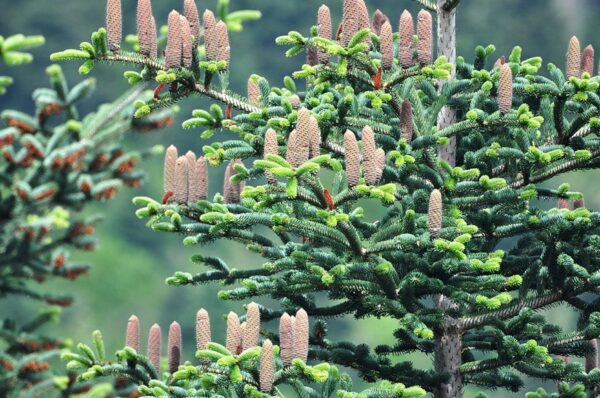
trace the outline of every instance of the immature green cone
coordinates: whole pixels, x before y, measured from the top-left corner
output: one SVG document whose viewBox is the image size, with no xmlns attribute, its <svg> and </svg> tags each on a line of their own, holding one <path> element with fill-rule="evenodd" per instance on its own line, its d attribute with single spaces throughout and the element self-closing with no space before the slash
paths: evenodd
<svg viewBox="0 0 600 398">
<path fill-rule="evenodd" d="M 284 366 L 289 366 L 294 358 L 295 353 L 294 346 L 294 336 L 293 321 L 289 314 L 285 313 L 281 316 L 279 328 L 280 346 L 280 355 Z"/>
<path fill-rule="evenodd" d="M 191 34 L 194 36 L 194 41 L 196 45 L 200 36 L 200 22 L 198 10 L 196 4 L 194 0 L 184 0 L 184 16 L 189 22 Z"/>
<path fill-rule="evenodd" d="M 381 62 L 383 69 L 391 69 L 394 64 L 394 50 L 393 33 L 391 24 L 387 21 L 381 26 L 380 43 L 380 49 L 382 58 Z"/>
<path fill-rule="evenodd" d="M 302 308 L 297 311 L 295 318 L 294 326 L 295 352 L 295 358 L 299 358 L 306 363 L 308 357 L 309 343 L 309 320 L 307 312 Z"/>
<path fill-rule="evenodd" d="M 317 21 L 317 32 L 318 36 L 324 38 L 328 39 L 332 39 L 332 24 L 330 10 L 326 5 L 322 5 L 318 10 Z M 322 50 L 318 50 L 317 53 L 318 59 L 320 64 L 325 64 L 329 62 L 330 56 L 326 51 Z"/>
<path fill-rule="evenodd" d="M 507 64 L 503 64 L 500 69 L 500 73 L 498 85 L 498 103 L 499 109 L 501 113 L 505 114 L 509 113 L 512 107 L 513 88 L 512 75 L 511 67 Z"/>
<path fill-rule="evenodd" d="M 148 338 L 147 351 L 147 356 L 150 362 L 154 367 L 159 374 L 160 372 L 161 346 L 161 327 L 157 324 L 155 324 L 151 327 Z"/>
<path fill-rule="evenodd" d="M 413 62 L 413 47 L 414 23 L 412 15 L 408 10 L 404 10 L 400 17 L 399 30 L 399 60 L 402 67 L 406 68 L 411 66 Z"/>
<path fill-rule="evenodd" d="M 311 132 L 314 127 L 313 121 L 311 120 L 312 116 L 310 111 L 305 108 L 301 108 L 298 112 L 298 117 L 296 127 L 297 134 L 296 147 L 294 148 L 288 148 L 288 150 L 292 150 L 292 164 L 294 167 L 298 167 L 309 159 L 310 152 Z"/>
<path fill-rule="evenodd" d="M 210 320 L 209 315 L 206 310 L 201 309 L 197 312 L 196 319 L 195 333 L 196 337 L 196 344 L 197 350 L 201 350 L 206 349 L 209 342 L 211 342 L 211 333 Z"/>
<path fill-rule="evenodd" d="M 432 17 L 430 13 L 424 10 L 421 10 L 418 15 L 417 22 L 417 33 L 418 37 L 417 56 L 418 61 L 422 64 L 431 64 L 433 55 L 433 38 Z"/>
<path fill-rule="evenodd" d="M 269 154 L 279 154 L 279 149 L 277 139 L 277 135 L 275 131 L 270 127 L 265 134 L 264 149 L 264 157 Z M 265 176 L 269 184 L 275 184 L 277 181 L 276 177 L 271 174 L 268 170 L 265 170 Z"/>
<path fill-rule="evenodd" d="M 438 238 L 442 225 L 442 199 L 441 192 L 436 189 L 431 192 L 429 200 L 428 215 L 428 225 L 430 234 L 432 238 Z"/>
<path fill-rule="evenodd" d="M 119 52 L 122 39 L 122 17 L 121 0 L 107 0 L 106 11 L 106 22 L 107 40 L 110 50 L 114 52 Z"/>
<path fill-rule="evenodd" d="M 342 45 L 347 46 L 354 34 L 358 31 L 359 21 L 359 9 L 358 0 L 344 0 L 343 3 L 342 30 Z"/>
<path fill-rule="evenodd" d="M 320 148 L 322 139 L 321 132 L 317 119 L 311 115 L 309 122 L 310 122 L 310 137 L 309 154 L 309 158 L 313 158 L 320 155 Z"/>
<path fill-rule="evenodd" d="M 188 159 L 184 156 L 182 156 L 177 159 L 175 167 L 175 187 L 173 192 L 173 196 L 174 200 L 178 203 L 183 204 L 187 203 L 188 197 L 188 186 L 189 166 Z"/>
<path fill-rule="evenodd" d="M 567 78 L 572 77 L 580 77 L 581 57 L 579 39 L 574 35 L 569 42 L 567 54 L 566 74 Z"/>
<path fill-rule="evenodd" d="M 388 17 L 384 14 L 378 9 L 377 9 L 374 14 L 372 24 L 372 30 L 376 35 L 380 36 L 381 34 L 381 29 L 383 25 L 386 21 L 389 21 Z"/>
<path fill-rule="evenodd" d="M 366 4 L 364 0 L 357 0 L 358 11 L 359 13 L 358 23 L 358 27 L 357 31 L 367 28 L 369 29 L 371 28 L 370 19 L 370 15 Z M 370 45 L 372 40 L 368 34 L 362 41 Z"/>
<path fill-rule="evenodd" d="M 190 69 L 192 65 L 193 53 L 193 39 L 190 28 L 190 25 L 188 21 L 184 16 L 180 16 L 180 27 L 182 47 L 182 65 L 186 68 Z"/>
<path fill-rule="evenodd" d="M 401 125 L 401 137 L 409 143 L 412 141 L 413 133 L 414 132 L 413 128 L 413 122 L 412 105 L 409 100 L 403 100 L 401 107 L 400 121 Z"/>
<path fill-rule="evenodd" d="M 204 27 L 204 35 L 205 45 L 206 59 L 209 61 L 216 61 L 219 55 L 217 39 L 216 30 L 216 20 L 214 14 L 210 10 L 206 10 L 203 15 Z"/>
<path fill-rule="evenodd" d="M 367 125 L 362 131 L 363 157 L 363 167 L 365 180 L 368 185 L 376 185 L 378 181 L 378 165 L 376 152 L 377 150 L 373 130 Z"/>
<path fill-rule="evenodd" d="M 275 362 L 274 357 L 273 346 L 272 342 L 267 338 L 263 343 L 260 356 L 260 369 L 259 376 L 260 390 L 264 393 L 270 393 L 272 390 L 275 377 Z"/>
<path fill-rule="evenodd" d="M 164 194 L 170 193 L 174 194 L 175 190 L 176 172 L 175 173 L 177 159 L 178 157 L 178 152 L 176 146 L 170 145 L 167 149 L 165 153 L 164 166 L 164 175 L 163 179 L 164 185 Z"/>
<path fill-rule="evenodd" d="M 181 67 L 182 61 L 182 37 L 180 15 L 177 11 L 173 10 L 169 15 L 168 20 L 168 28 L 167 45 L 165 51 L 165 66 L 169 69 Z"/>
<path fill-rule="evenodd" d="M 383 174 L 384 169 L 385 165 L 385 159 L 386 157 L 385 152 L 382 148 L 378 148 L 376 152 L 376 172 L 375 177 L 377 184 L 380 181 Z"/>
<path fill-rule="evenodd" d="M 588 73 L 591 77 L 594 73 L 594 59 L 595 55 L 593 46 L 591 45 L 586 46 L 583 52 L 581 64 L 581 73 Z"/>
<path fill-rule="evenodd" d="M 227 319 L 226 342 L 226 347 L 233 355 L 237 355 L 241 352 L 242 340 L 241 330 L 241 326 L 239 318 L 234 312 L 229 312 Z"/>
<path fill-rule="evenodd" d="M 182 336 L 180 324 L 174 321 L 170 326 L 168 336 L 168 343 L 167 347 L 168 353 L 168 369 L 171 374 L 177 371 L 181 361 L 182 351 Z"/>
<path fill-rule="evenodd" d="M 242 164 L 242 161 L 238 159 L 235 159 L 230 161 L 226 169 L 224 181 L 224 190 L 223 194 L 225 203 L 230 204 L 239 203 L 241 199 L 241 192 L 245 186 L 245 182 L 232 182 L 231 177 L 235 176 L 237 173 L 234 168 L 234 164 Z"/>
<path fill-rule="evenodd" d="M 248 102 L 254 106 L 258 106 L 260 103 L 260 89 L 256 79 L 251 76 L 248 80 L 247 83 L 247 94 Z"/>
<path fill-rule="evenodd" d="M 126 346 L 130 347 L 139 352 L 140 344 L 140 326 L 138 317 L 132 314 L 128 320 L 126 334 Z"/>
<path fill-rule="evenodd" d="M 219 21 L 215 27 L 215 34 L 217 42 L 217 49 L 218 53 L 217 60 L 220 61 L 226 61 L 228 65 L 230 62 L 230 46 L 227 27 L 223 21 Z"/>
<path fill-rule="evenodd" d="M 153 50 L 156 46 L 157 38 L 156 25 L 153 26 L 153 18 L 151 0 L 138 0 L 137 9 L 137 32 L 139 40 L 140 52 L 143 56 L 156 58 L 157 54 Z"/>
<path fill-rule="evenodd" d="M 257 346 L 259 341 L 260 327 L 260 311 L 258 305 L 253 302 L 247 306 L 246 323 L 244 333 L 242 337 L 242 349 L 245 350 L 249 348 Z"/>
<path fill-rule="evenodd" d="M 357 185 L 360 178 L 360 153 L 357 141 L 354 133 L 350 130 L 346 130 L 344 137 L 345 161 L 345 166 L 347 178 L 348 186 L 353 187 Z"/>
<path fill-rule="evenodd" d="M 206 159 L 204 157 L 200 157 L 200 158 L 196 160 L 193 175 L 193 179 L 190 179 L 188 186 L 189 187 L 188 196 L 188 202 L 196 202 L 199 200 L 205 200 L 208 196 L 208 167 Z"/>
</svg>

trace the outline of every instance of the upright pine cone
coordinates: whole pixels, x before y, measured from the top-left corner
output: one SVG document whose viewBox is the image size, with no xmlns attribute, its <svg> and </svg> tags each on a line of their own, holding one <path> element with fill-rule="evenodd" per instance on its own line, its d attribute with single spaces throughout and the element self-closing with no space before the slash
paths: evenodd
<svg viewBox="0 0 600 398">
<path fill-rule="evenodd" d="M 289 366 L 294 358 L 295 353 L 294 346 L 294 333 L 292 317 L 285 313 L 281 316 L 279 328 L 280 346 L 280 355 L 284 366 Z"/>
<path fill-rule="evenodd" d="M 232 159 L 229 163 L 226 169 L 224 181 L 224 190 L 223 194 L 224 198 L 224 202 L 227 204 L 239 203 L 241 199 L 241 192 L 245 186 L 245 182 L 232 182 L 231 177 L 235 176 L 237 173 L 234 168 L 234 164 L 243 164 L 240 159 Z"/>
<path fill-rule="evenodd" d="M 122 17 L 121 0 L 108 0 L 106 7 L 106 22 L 107 40 L 110 50 L 117 53 L 120 49 L 120 45 L 122 40 Z"/>
<path fill-rule="evenodd" d="M 219 21 L 215 27 L 215 34 L 217 42 L 218 52 L 218 61 L 226 61 L 228 65 L 230 62 L 230 46 L 227 27 L 223 21 Z"/>
<path fill-rule="evenodd" d="M 499 109 L 501 113 L 505 114 L 509 113 L 512 107 L 513 87 L 512 76 L 512 72 L 509 64 L 503 64 L 500 69 L 500 73 L 498 85 L 498 103 Z"/>
<path fill-rule="evenodd" d="M 594 369 L 598 367 L 598 346 L 597 339 L 591 339 L 593 340 L 589 340 L 589 342 L 592 346 L 594 348 L 594 352 L 591 354 L 585 357 L 585 371 L 588 373 Z"/>
<path fill-rule="evenodd" d="M 270 127 L 265 134 L 264 145 L 264 157 L 269 154 L 278 154 L 279 150 L 277 139 L 277 135 L 275 131 Z M 267 180 L 270 184 L 275 184 L 277 181 L 276 177 L 271 174 L 267 169 L 265 172 L 265 176 Z"/>
<path fill-rule="evenodd" d="M 143 56 L 155 58 L 157 56 L 156 52 L 152 52 L 153 48 L 156 47 L 157 38 L 156 27 L 152 22 L 153 20 L 151 0 L 138 0 L 137 9 L 137 32 L 139 40 L 140 52 Z"/>
<path fill-rule="evenodd" d="M 313 116 L 311 116 L 309 122 L 310 120 L 310 132 L 309 155 L 309 159 L 320 155 L 320 148 L 322 139 L 321 135 L 321 131 L 317 119 Z"/>
<path fill-rule="evenodd" d="M 132 314 L 128 320 L 126 334 L 126 346 L 130 347 L 139 352 L 140 346 L 140 326 L 138 317 Z"/>
<path fill-rule="evenodd" d="M 409 144 L 412 140 L 413 134 L 413 124 L 412 105 L 409 100 L 405 100 L 402 102 L 401 109 L 400 121 L 401 125 L 401 137 L 405 139 Z"/>
<path fill-rule="evenodd" d="M 399 30 L 399 58 L 401 66 L 405 68 L 412 66 L 413 56 L 413 47 L 414 23 L 412 15 L 408 10 L 404 10 L 400 17 Z"/>
<path fill-rule="evenodd" d="M 433 56 L 433 38 L 432 17 L 430 13 L 424 10 L 421 10 L 418 15 L 417 24 L 417 33 L 419 41 L 418 40 L 417 55 L 418 61 L 422 64 L 431 64 Z"/>
<path fill-rule="evenodd" d="M 182 156 L 177 159 L 176 163 L 175 172 L 175 188 L 173 192 L 174 193 L 173 197 L 176 202 L 182 204 L 187 203 L 188 197 L 188 178 L 189 168 L 188 159 L 184 156 Z"/>
<path fill-rule="evenodd" d="M 188 187 L 187 202 L 191 201 L 191 197 L 197 181 L 196 170 L 195 166 L 196 162 L 196 155 L 190 150 L 185 154 L 188 164 Z"/>
<path fill-rule="evenodd" d="M 318 10 L 317 23 L 317 32 L 318 36 L 324 38 L 328 39 L 332 39 L 332 24 L 330 10 L 326 5 L 322 5 Z M 330 55 L 326 51 L 322 50 L 318 50 L 317 54 L 318 56 L 319 63 L 324 64 L 329 62 Z"/>
<path fill-rule="evenodd" d="M 290 132 L 287 141 L 286 155 L 286 159 L 293 167 L 297 161 L 296 159 L 298 146 L 299 147 L 297 135 L 297 131 L 295 129 Z"/>
<path fill-rule="evenodd" d="M 158 49 L 157 30 L 155 18 L 156 17 L 152 16 L 151 21 L 150 33 L 149 52 L 149 57 L 153 58 L 157 58 L 158 56 Z"/>
<path fill-rule="evenodd" d="M 239 317 L 233 312 L 229 312 L 227 319 L 226 342 L 226 348 L 234 355 L 238 355 L 241 351 L 242 342 L 241 327 Z"/>
<path fill-rule="evenodd" d="M 305 162 L 309 159 L 310 152 L 311 132 L 312 128 L 314 128 L 314 124 L 311 120 L 312 116 L 310 111 L 305 108 L 301 108 L 298 112 L 298 117 L 296 127 L 297 135 L 296 148 L 288 148 L 293 151 L 292 159 L 293 161 L 292 166 L 297 167 Z"/>
<path fill-rule="evenodd" d="M 163 179 L 164 185 L 164 191 L 165 195 L 170 192 L 170 193 L 174 194 L 175 190 L 176 172 L 176 164 L 178 156 L 177 148 L 171 144 L 167 149 L 165 153 L 164 166 L 164 175 Z"/>
<path fill-rule="evenodd" d="M 344 0 L 343 3 L 342 30 L 342 45 L 347 46 L 353 36 L 359 29 L 359 9 L 358 0 Z"/>
<path fill-rule="evenodd" d="M 196 344 L 197 350 L 201 350 L 205 349 L 210 341 L 211 343 L 211 331 L 209 315 L 205 309 L 201 309 L 197 312 L 196 319 L 195 333 L 196 335 Z"/>
<path fill-rule="evenodd" d="M 194 43 L 197 44 L 200 36 L 200 23 L 198 10 L 196 4 L 194 0 L 184 0 L 184 16 L 189 22 L 191 34 L 194 36 Z"/>
<path fill-rule="evenodd" d="M 383 25 L 386 21 L 389 21 L 388 17 L 384 14 L 378 9 L 377 9 L 374 14 L 372 24 L 372 30 L 376 35 L 380 36 L 381 34 L 381 29 Z"/>
<path fill-rule="evenodd" d="M 594 70 L 594 49 L 591 44 L 586 46 L 583 52 L 581 66 L 581 73 L 587 73 L 591 76 L 593 76 Z"/>
<path fill-rule="evenodd" d="M 192 34 L 190 28 L 190 24 L 188 20 L 184 16 L 180 16 L 180 28 L 182 47 L 182 65 L 186 68 L 191 68 L 193 59 L 193 39 Z"/>
<path fill-rule="evenodd" d="M 382 148 L 378 148 L 376 152 L 376 182 L 379 183 L 383 174 L 385 163 L 386 156 L 385 152 Z"/>
<path fill-rule="evenodd" d="M 208 166 L 206 161 L 204 157 L 200 157 L 195 163 L 193 175 L 189 180 L 188 189 L 188 202 L 196 202 L 199 200 L 205 200 L 208 196 Z"/>
<path fill-rule="evenodd" d="M 254 106 L 258 106 L 260 103 L 260 96 L 261 94 L 259 86 L 257 80 L 254 76 L 252 76 L 248 79 L 247 84 L 247 94 L 248 102 Z"/>
<path fill-rule="evenodd" d="M 574 209 L 583 208 L 585 207 L 584 199 L 583 198 L 581 199 L 576 199 L 574 202 Z"/>
<path fill-rule="evenodd" d="M 369 11 L 366 4 L 364 0 L 357 0 L 358 12 L 359 12 L 358 17 L 358 27 L 357 31 L 365 28 L 369 29 L 371 28 Z M 372 40 L 368 34 L 362 41 L 370 45 Z"/>
<path fill-rule="evenodd" d="M 362 130 L 363 156 L 363 163 L 364 175 L 367 185 L 375 185 L 378 181 L 378 164 L 376 152 L 377 148 L 375 143 L 374 132 L 368 125 Z"/>
<path fill-rule="evenodd" d="M 570 204 L 568 200 L 563 198 L 559 198 L 558 201 L 557 205 L 558 209 L 570 209 Z"/>
<path fill-rule="evenodd" d="M 147 351 L 147 357 L 158 373 L 160 373 L 161 342 L 161 327 L 157 324 L 155 324 L 151 327 L 148 338 Z"/>
<path fill-rule="evenodd" d="M 168 347 L 167 345 L 168 353 L 168 369 L 171 374 L 177 371 L 181 361 L 182 351 L 182 339 L 181 328 L 178 322 L 173 322 L 170 326 L 168 336 Z"/>
<path fill-rule="evenodd" d="M 169 15 L 168 20 L 168 28 L 167 45 L 165 51 L 165 66 L 169 69 L 181 67 L 182 61 L 182 37 L 180 15 L 177 11 L 173 10 Z"/>
<path fill-rule="evenodd" d="M 306 362 L 308 357 L 309 341 L 309 320 L 308 315 L 304 309 L 300 308 L 296 314 L 296 319 L 294 323 L 295 354 L 295 358 L 298 358 L 305 362 Z"/>
<path fill-rule="evenodd" d="M 381 62 L 383 69 L 392 69 L 394 62 L 394 52 L 393 33 L 391 24 L 387 21 L 381 26 L 380 43 L 380 49 L 382 58 Z"/>
<path fill-rule="evenodd" d="M 345 166 L 348 184 L 349 187 L 353 187 L 357 185 L 360 178 L 360 154 L 358 144 L 355 135 L 351 130 L 347 130 L 344 135 L 345 162 Z"/>
<path fill-rule="evenodd" d="M 210 10 L 206 10 L 203 15 L 204 27 L 204 35 L 205 45 L 206 59 L 209 61 L 214 61 L 218 60 L 219 51 L 218 46 L 216 31 L 216 20 L 214 14 Z"/>
<path fill-rule="evenodd" d="M 569 42 L 567 54 L 567 59 L 566 72 L 567 78 L 572 77 L 580 77 L 581 60 L 580 45 L 579 41 L 576 36 L 573 36 Z"/>
<path fill-rule="evenodd" d="M 438 237 L 442 226 L 442 196 L 439 190 L 436 189 L 431 192 L 429 200 L 428 215 L 428 222 L 429 230 L 431 237 L 436 238 Z"/>
<path fill-rule="evenodd" d="M 263 343 L 260 356 L 260 369 L 259 374 L 260 386 L 260 390 L 265 393 L 270 393 L 272 390 L 275 377 L 275 366 L 273 348 L 272 342 L 267 338 Z"/>
<path fill-rule="evenodd" d="M 260 327 L 260 311 L 258 305 L 253 302 L 248 305 L 247 309 L 246 320 L 246 324 L 245 331 L 242 337 L 242 351 L 252 347 L 257 346 L 259 341 Z"/>
</svg>

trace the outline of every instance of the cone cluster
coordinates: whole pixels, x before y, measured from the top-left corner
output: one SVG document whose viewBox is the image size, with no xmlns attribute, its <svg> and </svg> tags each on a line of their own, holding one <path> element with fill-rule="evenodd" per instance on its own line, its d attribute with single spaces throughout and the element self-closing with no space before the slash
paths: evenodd
<svg viewBox="0 0 600 398">
<path fill-rule="evenodd" d="M 377 148 L 373 130 L 367 125 L 362 132 L 362 142 L 363 146 L 362 165 L 365 181 L 367 185 L 374 185 L 378 184 L 382 176 L 385 165 L 385 151 L 381 148 Z M 352 131 L 347 130 L 344 136 L 344 142 L 345 164 L 348 186 L 353 187 L 357 185 L 360 179 L 361 157 L 360 150 L 355 135 Z"/>
<path fill-rule="evenodd" d="M 303 309 L 299 309 L 294 317 L 285 312 L 280 319 L 279 331 L 280 345 L 280 355 L 284 366 L 290 366 L 293 359 L 298 358 L 306 362 L 308 355 L 309 331 L 309 326 L 308 315 Z"/>
<path fill-rule="evenodd" d="M 172 145 L 166 149 L 164 164 L 164 174 L 163 178 L 164 186 L 164 196 L 167 200 L 182 204 L 193 202 L 200 200 L 206 199 L 208 195 L 208 166 L 204 157 L 197 158 L 193 152 L 188 151 L 185 156 L 178 156 L 178 152 L 176 147 Z"/>
<path fill-rule="evenodd" d="M 296 129 L 291 132 L 288 137 L 286 157 L 287 161 L 294 167 L 298 167 L 310 159 L 320 154 L 321 137 L 321 133 L 318 122 L 308 109 L 304 108 L 300 108 L 296 125 Z M 274 147 L 272 143 L 273 139 L 271 136 L 271 145 L 270 150 L 274 152 Z"/>
</svg>

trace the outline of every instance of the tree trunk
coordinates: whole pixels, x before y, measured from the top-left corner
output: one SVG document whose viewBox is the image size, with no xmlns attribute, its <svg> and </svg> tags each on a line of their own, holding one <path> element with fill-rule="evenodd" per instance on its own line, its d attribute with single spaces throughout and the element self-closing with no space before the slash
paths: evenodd
<svg viewBox="0 0 600 398">
<path fill-rule="evenodd" d="M 462 398 L 462 376 L 460 370 L 462 363 L 462 332 L 457 326 L 457 321 L 453 318 L 447 317 L 441 329 L 435 332 L 435 359 L 434 363 L 436 372 L 442 375 L 447 375 L 449 378 L 447 382 L 440 385 L 435 395 L 436 398 Z M 441 297 L 442 300 L 450 301 L 449 300 Z"/>
</svg>

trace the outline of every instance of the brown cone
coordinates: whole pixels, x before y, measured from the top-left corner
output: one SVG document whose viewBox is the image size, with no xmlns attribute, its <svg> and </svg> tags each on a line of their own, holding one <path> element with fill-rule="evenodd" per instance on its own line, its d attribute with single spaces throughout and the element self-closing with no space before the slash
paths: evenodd
<svg viewBox="0 0 600 398">
<path fill-rule="evenodd" d="M 173 322 L 170 326 L 168 336 L 168 344 L 167 348 L 168 352 L 168 369 L 171 374 L 176 372 L 181 362 L 182 352 L 182 339 L 181 328 L 178 322 Z"/>
<path fill-rule="evenodd" d="M 167 149 L 165 153 L 164 168 L 164 175 L 163 179 L 164 185 L 164 192 L 166 195 L 169 191 L 174 194 L 175 190 L 175 186 L 176 176 L 175 172 L 178 153 L 176 147 L 171 144 Z"/>
<path fill-rule="evenodd" d="M 241 353 L 242 343 L 241 326 L 239 318 L 233 311 L 228 314 L 227 320 L 226 343 L 226 348 L 234 355 Z"/>
<path fill-rule="evenodd" d="M 367 125 L 362 132 L 363 156 L 363 165 L 365 181 L 367 185 L 376 185 L 378 178 L 378 167 L 376 151 L 377 151 L 373 130 Z"/>
<path fill-rule="evenodd" d="M 500 73 L 498 85 L 498 103 L 499 109 L 501 113 L 505 114 L 509 113 L 512 107 L 513 88 L 512 85 L 512 72 L 509 64 L 503 64 L 500 69 Z"/>
<path fill-rule="evenodd" d="M 359 12 L 358 25 L 358 30 L 366 29 L 370 29 L 371 26 L 370 21 L 370 15 L 366 4 L 364 0 L 357 0 L 358 12 Z M 370 45 L 372 40 L 368 34 L 362 41 Z"/>
<path fill-rule="evenodd" d="M 173 197 L 176 202 L 182 204 L 187 203 L 188 197 L 188 186 L 189 166 L 187 158 L 184 156 L 182 156 L 177 159 L 176 163 L 175 172 L 175 188 Z"/>
<path fill-rule="evenodd" d="M 311 131 L 315 124 L 311 119 L 313 118 L 310 111 L 305 108 L 301 108 L 298 112 L 298 117 L 296 127 L 297 134 L 296 147 L 294 148 L 287 148 L 292 151 L 292 164 L 294 167 L 298 167 L 309 159 L 310 151 Z"/>
<path fill-rule="evenodd" d="M 260 390 L 264 393 L 268 393 L 272 392 L 275 375 L 275 366 L 273 348 L 272 342 L 268 339 L 263 342 L 261 351 L 260 360 L 260 372 L 259 372 Z"/>
<path fill-rule="evenodd" d="M 119 52 L 122 39 L 122 19 L 121 0 L 107 0 L 106 11 L 106 22 L 107 40 L 110 50 L 114 52 Z"/>
<path fill-rule="evenodd" d="M 342 45 L 347 46 L 351 39 L 358 30 L 359 22 L 359 6 L 357 0 L 344 0 L 343 3 L 342 30 Z"/>
<path fill-rule="evenodd" d="M 184 0 L 184 15 L 189 22 L 191 34 L 194 36 L 194 40 L 196 44 L 199 39 L 200 35 L 200 23 L 198 10 L 196 4 L 194 0 Z"/>
<path fill-rule="evenodd" d="M 385 163 L 386 157 L 385 152 L 382 148 L 378 148 L 376 152 L 376 173 L 375 177 L 376 179 L 376 183 L 379 183 L 383 174 Z"/>
<path fill-rule="evenodd" d="M 140 327 L 139 320 L 136 315 L 131 315 L 129 319 L 128 319 L 126 335 L 126 346 L 130 347 L 139 352 L 140 346 Z"/>
<path fill-rule="evenodd" d="M 137 9 L 137 30 L 141 54 L 147 57 L 156 57 L 156 53 L 152 53 L 153 45 L 157 41 L 156 36 L 157 35 L 155 26 L 152 25 L 153 18 L 151 0 L 138 0 Z"/>
<path fill-rule="evenodd" d="M 219 53 L 217 40 L 216 29 L 216 20 L 214 14 L 210 10 L 206 10 L 203 15 L 204 27 L 204 37 L 205 43 L 206 59 L 209 61 L 217 61 Z"/>
<path fill-rule="evenodd" d="M 574 209 L 582 208 L 586 208 L 585 207 L 584 199 L 576 199 L 574 202 Z"/>
<path fill-rule="evenodd" d="M 405 9 L 401 15 L 399 26 L 399 57 L 400 63 L 403 68 L 406 68 L 411 66 L 413 62 L 413 52 L 412 43 L 414 32 L 414 23 L 412 15 L 409 11 L 406 10 Z"/>
<path fill-rule="evenodd" d="M 383 69 L 392 69 L 394 62 L 394 52 L 393 33 L 391 24 L 387 20 L 381 28 L 380 41 L 380 48 L 382 60 L 381 59 Z"/>
<path fill-rule="evenodd" d="M 428 216 L 428 222 L 429 230 L 431 237 L 436 238 L 438 237 L 442 226 L 442 199 L 441 192 L 436 189 L 431 192 L 429 201 Z"/>
<path fill-rule="evenodd" d="M 568 200 L 563 198 L 559 198 L 558 201 L 557 205 L 559 209 L 570 209 L 570 204 Z"/>
<path fill-rule="evenodd" d="M 181 67 L 182 61 L 182 37 L 180 15 L 177 11 L 173 10 L 169 15 L 168 20 L 168 28 L 167 45 L 165 51 L 165 66 L 169 69 Z"/>
<path fill-rule="evenodd" d="M 188 163 L 188 188 L 187 201 L 191 201 L 192 192 L 194 191 L 197 182 L 197 178 L 195 165 L 196 163 L 196 155 L 192 151 L 188 151 L 185 155 Z"/>
<path fill-rule="evenodd" d="M 148 56 L 152 58 L 158 58 L 158 44 L 156 22 L 154 16 L 152 16 L 151 21 L 150 33 L 149 37 L 150 41 L 148 44 L 149 54 Z"/>
<path fill-rule="evenodd" d="M 277 139 L 277 135 L 275 131 L 270 127 L 265 134 L 264 149 L 264 157 L 269 154 L 278 154 L 279 150 Z M 267 180 L 270 184 L 275 184 L 277 181 L 276 177 L 271 174 L 268 170 L 265 170 L 265 176 Z"/>
<path fill-rule="evenodd" d="M 289 366 L 294 358 L 294 334 L 292 317 L 290 317 L 288 313 L 284 313 L 280 320 L 279 332 L 280 342 L 280 355 L 284 366 Z"/>
<path fill-rule="evenodd" d="M 347 130 L 344 135 L 345 162 L 345 166 L 348 184 L 349 187 L 353 187 L 357 185 L 360 178 L 360 156 L 358 144 L 355 135 L 351 130 Z"/>
<path fill-rule="evenodd" d="M 419 40 L 417 50 L 417 55 L 418 61 L 422 64 L 431 64 L 433 60 L 433 36 L 432 17 L 430 13 L 424 10 L 421 10 L 418 15 L 417 26 L 417 33 Z"/>
<path fill-rule="evenodd" d="M 298 149 L 298 145 L 297 132 L 294 128 L 290 133 L 287 140 L 286 156 L 286 160 L 293 166 L 295 165 L 296 161 L 296 150 Z"/>
<path fill-rule="evenodd" d="M 332 24 L 330 10 L 326 5 L 323 5 L 319 8 L 317 17 L 318 21 L 317 28 L 317 32 L 318 36 L 323 38 L 330 39 L 332 38 Z M 330 55 L 326 51 L 318 50 L 317 54 L 319 62 L 322 64 L 325 64 L 329 62 Z"/>
<path fill-rule="evenodd" d="M 219 21 L 215 27 L 215 34 L 217 42 L 218 52 L 218 61 L 226 61 L 228 65 L 230 61 L 230 46 L 227 27 L 223 21 Z"/>
<path fill-rule="evenodd" d="M 588 342 L 593 346 L 594 350 L 594 353 L 589 355 L 585 357 L 585 369 L 586 373 L 590 373 L 593 369 L 598 368 L 598 346 L 597 339 L 593 339 Z"/>
<path fill-rule="evenodd" d="M 209 342 L 211 342 L 211 331 L 209 315 L 206 310 L 201 309 L 197 312 L 196 319 L 196 325 L 195 329 L 196 337 L 196 344 L 197 350 L 201 350 L 206 349 Z"/>
<path fill-rule="evenodd" d="M 190 24 L 188 20 L 184 16 L 180 16 L 180 27 L 182 47 L 182 65 L 186 68 L 190 69 L 192 65 L 193 51 L 193 39 L 192 34 L 190 28 Z"/>
<path fill-rule="evenodd" d="M 248 80 L 247 83 L 247 94 L 248 102 L 254 106 L 258 106 L 260 103 L 260 89 L 256 79 L 251 76 Z"/>
<path fill-rule="evenodd" d="M 230 204 L 239 203 L 241 199 L 241 193 L 245 185 L 244 181 L 240 183 L 231 181 L 231 177 L 235 176 L 237 173 L 234 168 L 234 164 L 243 164 L 241 160 L 235 159 L 230 161 L 226 169 L 224 181 L 224 191 L 223 195 L 225 204 Z"/>
<path fill-rule="evenodd" d="M 401 116 L 400 114 L 401 120 L 400 119 L 401 127 L 401 137 L 405 139 L 409 144 L 412 140 L 413 134 L 413 124 L 412 105 L 409 100 L 403 100 L 401 107 Z"/>
<path fill-rule="evenodd" d="M 581 58 L 580 49 L 580 45 L 579 41 L 576 36 L 573 36 L 569 42 L 567 54 L 567 59 L 566 72 L 567 78 L 572 77 L 580 77 Z"/>
<path fill-rule="evenodd" d="M 206 161 L 204 157 L 200 157 L 200 158 L 196 160 L 193 175 L 193 179 L 190 178 L 189 184 L 188 201 L 191 202 L 196 202 L 199 200 L 205 200 L 208 196 L 208 166 Z"/>
<path fill-rule="evenodd" d="M 313 158 L 320 155 L 320 147 L 322 138 L 320 128 L 317 119 L 311 115 L 310 120 L 310 139 L 309 154 L 309 158 Z"/>
<path fill-rule="evenodd" d="M 376 35 L 380 36 L 381 34 L 381 28 L 383 24 L 387 21 L 389 21 L 388 17 L 382 12 L 378 9 L 374 13 L 372 25 L 372 30 Z"/>
<path fill-rule="evenodd" d="M 308 315 L 304 309 L 299 309 L 296 314 L 295 319 L 294 325 L 295 331 L 294 330 L 295 348 L 295 357 L 300 359 L 306 363 L 308 357 L 309 341 L 309 320 Z"/>
<path fill-rule="evenodd" d="M 245 350 L 249 348 L 257 346 L 259 341 L 260 327 L 261 320 L 260 319 L 260 311 L 258 305 L 253 302 L 248 305 L 247 309 L 246 320 L 246 324 L 245 331 L 242 337 L 242 349 Z"/>
<path fill-rule="evenodd" d="M 161 343 L 161 327 L 157 324 L 155 324 L 151 327 L 148 338 L 147 351 L 147 356 L 150 362 L 154 367 L 159 374 L 160 372 Z"/>
<path fill-rule="evenodd" d="M 583 52 L 581 66 L 581 73 L 588 73 L 591 77 L 594 73 L 594 49 L 592 45 L 588 45 Z"/>
</svg>

